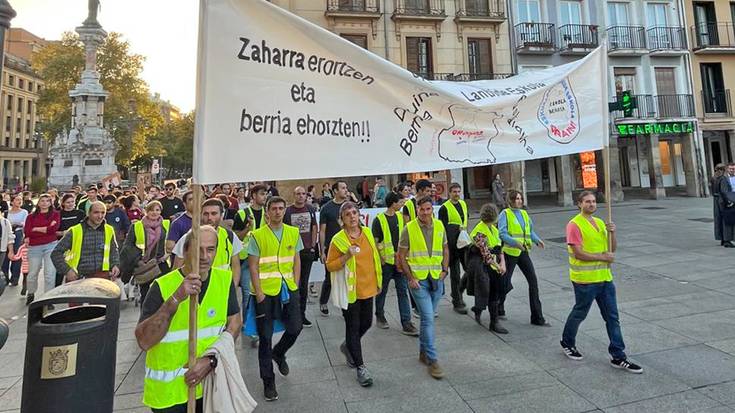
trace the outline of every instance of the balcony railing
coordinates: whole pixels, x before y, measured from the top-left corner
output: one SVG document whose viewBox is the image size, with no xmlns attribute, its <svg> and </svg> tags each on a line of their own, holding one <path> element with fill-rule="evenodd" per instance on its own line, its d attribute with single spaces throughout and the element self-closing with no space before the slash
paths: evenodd
<svg viewBox="0 0 735 413">
<path fill-rule="evenodd" d="M 380 12 L 379 1 L 377 0 L 327 0 L 327 14 L 332 13 L 361 13 L 372 14 Z"/>
<path fill-rule="evenodd" d="M 695 112 L 694 97 L 689 94 L 675 94 L 673 95 L 633 95 L 632 98 L 635 108 L 632 109 L 632 114 L 626 118 L 638 119 L 655 119 L 678 118 L 687 118 L 695 116 Z M 626 117 L 623 110 L 612 112 L 612 116 L 617 119 Z M 619 102 L 622 97 L 618 97 Z"/>
<path fill-rule="evenodd" d="M 647 36 L 649 49 L 653 51 L 664 51 L 687 50 L 687 43 L 684 28 L 680 27 L 655 27 L 647 30 Z"/>
<path fill-rule="evenodd" d="M 395 0 L 395 10 L 394 14 L 397 16 L 411 16 L 434 17 L 446 17 L 445 9 L 443 0 Z"/>
<path fill-rule="evenodd" d="M 732 116 L 730 94 L 730 89 L 713 91 L 702 90 L 702 94 L 704 114 L 704 118 L 711 117 Z"/>
<path fill-rule="evenodd" d="M 422 77 L 427 80 L 437 80 L 450 81 L 463 82 L 481 80 L 491 80 L 506 79 L 516 74 L 512 73 L 457 73 L 459 74 L 451 73 L 437 73 L 423 74 L 417 73 L 417 75 Z"/>
<path fill-rule="evenodd" d="M 638 26 L 614 26 L 607 29 L 609 45 L 609 50 L 612 51 L 624 49 L 641 50 L 645 50 L 646 46 L 645 31 L 644 27 Z"/>
<path fill-rule="evenodd" d="M 505 4 L 504 0 L 455 0 L 456 8 L 456 14 L 458 18 L 477 18 L 506 19 Z"/>
<path fill-rule="evenodd" d="M 735 48 L 735 28 L 732 22 L 718 22 L 714 23 L 703 23 L 692 26 L 692 38 L 694 39 L 695 49 L 701 49 L 713 47 L 720 48 Z"/>
<path fill-rule="evenodd" d="M 539 23 L 526 22 L 515 25 L 516 45 L 518 49 L 534 48 L 551 49 L 555 49 L 555 28 L 554 24 L 544 23 Z"/>
<path fill-rule="evenodd" d="M 570 24 L 559 26 L 559 35 L 560 51 L 567 51 L 575 49 L 595 49 L 598 45 L 598 27 L 594 25 Z"/>
</svg>

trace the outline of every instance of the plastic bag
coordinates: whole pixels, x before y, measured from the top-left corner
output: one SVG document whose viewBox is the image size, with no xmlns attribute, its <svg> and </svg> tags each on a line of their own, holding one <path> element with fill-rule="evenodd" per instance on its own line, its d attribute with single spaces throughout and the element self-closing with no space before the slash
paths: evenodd
<svg viewBox="0 0 735 413">
<path fill-rule="evenodd" d="M 466 247 L 472 243 L 470 236 L 467 231 L 463 229 L 464 230 L 461 230 L 458 236 L 456 244 L 457 249 L 461 249 Z"/>
</svg>

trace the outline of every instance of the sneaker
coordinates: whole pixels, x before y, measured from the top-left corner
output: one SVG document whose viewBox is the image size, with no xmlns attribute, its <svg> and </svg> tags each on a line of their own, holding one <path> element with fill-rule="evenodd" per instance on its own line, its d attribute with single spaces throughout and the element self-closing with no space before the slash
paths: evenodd
<svg viewBox="0 0 735 413">
<path fill-rule="evenodd" d="M 583 355 L 574 347 L 566 346 L 562 343 L 561 343 L 564 354 L 570 359 L 578 361 L 583 359 Z"/>
<path fill-rule="evenodd" d="M 264 383 L 264 397 L 266 401 L 273 401 L 278 400 L 278 394 L 276 390 L 275 382 L 274 381 L 272 382 Z"/>
<path fill-rule="evenodd" d="M 439 317 L 439 313 L 437 312 L 435 312 L 434 315 L 435 318 L 438 318 Z M 466 315 L 466 312 L 465 313 Z"/>
<path fill-rule="evenodd" d="M 26 306 L 30 305 L 34 300 L 34 294 L 28 294 L 26 298 Z"/>
<path fill-rule="evenodd" d="M 625 359 L 620 359 L 618 360 L 614 359 L 610 361 L 612 367 L 625 370 L 631 373 L 637 374 L 641 374 L 643 371 L 642 367 Z"/>
<path fill-rule="evenodd" d="M 346 362 L 347 366 L 351 368 L 355 368 L 357 367 L 352 356 L 348 350 L 345 342 L 340 343 L 340 350 L 345 357 Z"/>
<path fill-rule="evenodd" d="M 548 322 L 544 320 L 536 322 L 534 322 L 532 320 L 531 324 L 535 326 L 546 327 L 551 327 L 551 324 Z"/>
<path fill-rule="evenodd" d="M 26 286 L 23 286 L 20 293 L 21 296 L 25 296 L 27 292 Z"/>
<path fill-rule="evenodd" d="M 310 284 L 309 287 L 309 296 L 312 297 L 317 297 L 318 295 L 318 293 L 316 289 L 314 284 Z"/>
<path fill-rule="evenodd" d="M 369 372 L 366 367 L 364 365 L 357 367 L 357 382 L 363 387 L 368 387 L 373 384 L 373 380 Z"/>
<path fill-rule="evenodd" d="M 383 316 L 376 316 L 376 326 L 381 329 L 389 329 L 389 326 L 387 321 L 385 317 Z"/>
<path fill-rule="evenodd" d="M 322 316 L 327 317 L 329 314 L 329 310 L 327 304 L 320 304 L 320 306 L 319 310 Z"/>
<path fill-rule="evenodd" d="M 481 325 L 481 318 L 482 310 L 477 309 L 473 307 L 472 309 L 473 315 L 474 313 L 474 318 L 477 324 Z"/>
<path fill-rule="evenodd" d="M 444 373 L 437 361 L 429 361 L 428 367 L 428 371 L 431 376 L 436 379 L 440 379 L 444 377 Z"/>
<path fill-rule="evenodd" d="M 257 336 L 251 336 L 250 339 L 251 348 L 257 348 L 259 345 L 259 337 Z"/>
<path fill-rule="evenodd" d="M 454 308 L 452 309 L 459 314 L 466 315 L 468 312 L 466 306 L 460 305 L 452 307 Z"/>
<path fill-rule="evenodd" d="M 419 356 L 419 360 L 422 364 L 429 365 L 429 361 L 425 353 L 424 352 L 420 352 Z"/>
<path fill-rule="evenodd" d="M 287 362 L 286 361 L 286 357 L 284 356 L 280 356 L 272 355 L 272 360 L 277 364 L 279 373 L 283 376 L 288 376 L 289 372 L 290 374 L 290 369 Z"/>
<path fill-rule="evenodd" d="M 420 314 L 417 308 L 413 308 L 412 310 L 412 314 L 414 318 L 420 318 Z"/>
<path fill-rule="evenodd" d="M 402 329 L 401 333 L 408 336 L 412 336 L 416 337 L 419 336 L 419 331 L 410 321 L 404 325 Z"/>
<path fill-rule="evenodd" d="M 308 328 L 312 327 L 313 323 L 305 317 L 304 316 L 302 323 L 303 327 Z"/>
</svg>

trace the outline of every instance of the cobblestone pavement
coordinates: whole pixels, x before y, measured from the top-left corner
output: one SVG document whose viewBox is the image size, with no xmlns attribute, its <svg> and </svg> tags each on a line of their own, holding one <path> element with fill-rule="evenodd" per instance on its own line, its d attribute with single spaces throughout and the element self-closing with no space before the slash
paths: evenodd
<svg viewBox="0 0 735 413">
<path fill-rule="evenodd" d="M 530 326 L 526 283 L 517 270 L 507 305 L 509 320 L 504 323 L 511 333 L 500 337 L 477 325 L 471 317 L 455 314 L 448 300 L 442 302 L 436 327 L 438 353 L 447 377 L 439 381 L 430 378 L 418 359 L 417 339 L 400 335 L 395 295 L 389 296 L 386 303 L 390 330 L 370 329 L 363 341 L 366 363 L 376 380 L 372 388 L 360 388 L 338 349 L 344 333 L 343 318 L 333 310 L 328 319 L 317 315 L 316 304 L 309 304 L 308 313 L 315 326 L 304 330 L 288 356 L 292 374 L 276 379 L 281 400 L 268 404 L 263 399 L 257 364 L 257 351 L 241 341 L 237 345 L 243 374 L 250 390 L 259 403 L 258 411 L 299 412 L 370 412 L 374 411 L 447 412 L 682 412 L 686 411 L 735 412 L 735 251 L 719 247 L 712 237 L 711 199 L 674 198 L 661 201 L 633 201 L 614 206 L 619 233 L 619 250 L 614 268 L 623 332 L 629 356 L 645 368 L 644 375 L 633 375 L 609 367 L 605 327 L 595 306 L 579 331 L 578 346 L 586 358 L 579 362 L 570 361 L 560 352 L 559 341 L 563 323 L 574 301 L 567 273 L 563 226 L 575 212 L 570 208 L 531 209 L 537 231 L 547 242 L 546 250 L 535 249 L 532 256 L 539 275 L 542 304 L 551 328 Z M 9 289 L 0 300 L 0 314 L 12 320 L 10 340 L 0 352 L 0 411 L 17 411 L 20 405 L 26 322 L 17 289 Z M 144 359 L 132 335 L 139 311 L 130 303 L 124 303 L 120 323 L 117 365 L 116 412 L 145 412 L 141 402 Z M 490 322 L 484 313 L 483 324 Z"/>
</svg>

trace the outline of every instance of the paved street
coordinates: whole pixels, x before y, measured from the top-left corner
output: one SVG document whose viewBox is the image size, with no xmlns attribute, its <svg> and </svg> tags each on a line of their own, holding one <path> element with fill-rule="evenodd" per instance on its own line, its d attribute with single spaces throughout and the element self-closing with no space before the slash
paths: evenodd
<svg viewBox="0 0 735 413">
<path fill-rule="evenodd" d="M 315 327 L 305 330 L 288 356 L 292 375 L 277 378 L 280 401 L 264 403 L 257 367 L 257 350 L 238 342 L 241 367 L 250 391 L 259 403 L 258 411 L 299 412 L 367 412 L 378 411 L 445 412 L 572 412 L 603 411 L 608 412 L 735 411 L 735 251 L 720 248 L 712 238 L 711 199 L 676 198 L 662 201 L 630 201 L 615 207 L 619 244 L 615 273 L 623 332 L 630 357 L 646 369 L 643 375 L 632 375 L 608 366 L 607 339 L 603 323 L 595 306 L 579 332 L 578 346 L 586 358 L 578 363 L 565 358 L 558 344 L 563 323 L 574 300 L 567 272 L 563 226 L 575 211 L 561 208 L 531 210 L 539 234 L 548 242 L 546 251 L 535 250 L 533 256 L 540 278 L 541 297 L 546 318 L 552 323 L 551 329 L 530 326 L 526 283 L 517 269 L 515 287 L 507 302 L 509 336 L 497 336 L 478 326 L 471 317 L 455 314 L 448 300 L 442 302 L 436 327 L 439 359 L 447 375 L 441 382 L 430 378 L 417 359 L 417 339 L 400 335 L 395 296 L 389 297 L 386 304 L 391 330 L 370 329 L 363 342 L 366 363 L 376 379 L 373 388 L 360 388 L 338 349 L 344 333 L 343 319 L 333 311 L 329 318 L 318 317 L 314 303 L 308 307 Z M 144 412 L 141 402 L 144 362 L 133 335 L 139 309 L 125 302 L 120 323 L 117 368 L 116 412 Z M 26 324 L 17 289 L 9 289 L 0 300 L 0 314 L 9 318 L 15 316 L 10 340 L 0 354 L 0 411 L 19 410 Z M 487 311 L 482 322 L 487 326 Z"/>
</svg>

